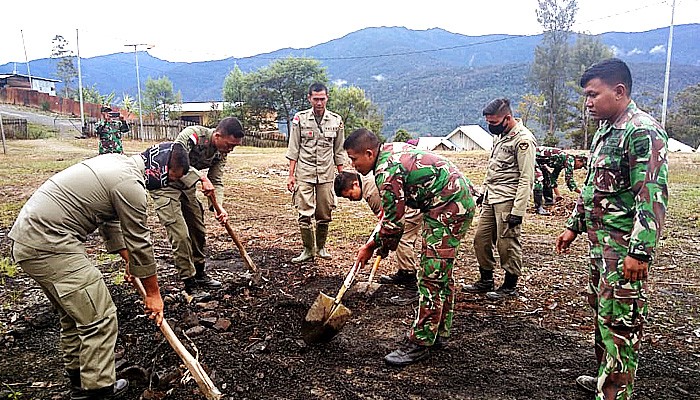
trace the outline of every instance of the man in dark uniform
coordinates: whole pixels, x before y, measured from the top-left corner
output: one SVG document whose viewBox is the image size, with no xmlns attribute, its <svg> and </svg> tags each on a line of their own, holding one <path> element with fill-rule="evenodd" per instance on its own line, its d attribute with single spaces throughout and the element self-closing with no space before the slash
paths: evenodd
<svg viewBox="0 0 700 400">
<path fill-rule="evenodd" d="M 571 155 L 560 149 L 552 147 L 538 146 L 536 152 L 535 181 L 533 193 L 536 212 L 541 215 L 549 215 L 549 212 L 542 207 L 544 198 L 544 205 L 551 205 L 562 199 L 558 186 L 558 177 L 563 169 L 565 173 L 565 182 L 569 190 L 575 192 L 580 193 L 574 177 L 574 170 L 584 168 L 587 162 L 587 157 L 579 155 Z"/>
<path fill-rule="evenodd" d="M 123 154 L 122 133 L 126 133 L 129 132 L 129 126 L 122 116 L 117 112 L 113 112 L 109 106 L 101 107 L 102 119 L 96 124 L 95 129 L 99 142 L 98 148 L 99 154 L 114 153 Z"/>
</svg>

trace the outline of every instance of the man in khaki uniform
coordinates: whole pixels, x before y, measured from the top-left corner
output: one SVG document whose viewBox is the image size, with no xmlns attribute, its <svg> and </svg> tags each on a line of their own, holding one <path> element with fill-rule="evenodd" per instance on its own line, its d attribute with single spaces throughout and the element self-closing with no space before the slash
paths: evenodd
<svg viewBox="0 0 700 400">
<path fill-rule="evenodd" d="M 396 251 L 398 270 L 394 275 L 384 275 L 380 277 L 380 284 L 396 284 L 416 287 L 416 268 L 418 264 L 416 254 L 416 248 L 420 251 L 422 240 L 420 235 L 423 221 L 420 211 L 406 207 L 404 231 Z M 344 171 L 335 177 L 334 190 L 336 195 L 354 201 L 365 200 L 374 214 L 379 218 L 380 222 L 375 231 L 380 227 L 383 211 L 381 207 L 381 199 L 374 178 L 373 174 L 364 175 L 354 172 Z"/>
<path fill-rule="evenodd" d="M 522 264 L 522 249 L 520 241 L 522 219 L 525 214 L 534 183 L 535 154 L 537 145 L 535 137 L 523 124 L 521 120 L 513 117 L 509 99 L 499 98 L 490 102 L 483 111 L 490 132 L 497 137 L 492 150 L 484 184 L 485 190 L 482 209 L 474 240 L 474 245 L 480 273 L 480 279 L 474 283 L 463 287 L 463 291 L 473 293 L 485 293 L 489 299 L 498 300 L 517 295 L 516 287 Z M 495 265 L 493 250 L 494 244 L 497 249 L 501 266 L 505 271 L 504 283 L 494 292 L 493 270 Z"/>
<path fill-rule="evenodd" d="M 286 156 L 289 161 L 289 175 L 287 183 L 288 190 L 293 193 L 293 203 L 298 213 L 298 219 L 304 248 L 301 254 L 291 260 L 294 264 L 311 260 L 317 255 L 325 259 L 332 259 L 325 247 L 332 210 L 337 206 L 333 190 L 335 171 L 342 172 L 345 155 L 343 148 L 344 134 L 344 127 L 342 119 L 339 115 L 326 109 L 328 98 L 328 88 L 320 83 L 315 83 L 310 86 L 308 93 L 308 100 L 313 108 L 296 113 L 293 119 Z M 313 226 L 312 217 L 316 220 L 315 232 Z"/>
<path fill-rule="evenodd" d="M 124 393 L 129 384 L 125 379 L 116 380 L 114 350 L 118 332 L 116 308 L 100 272 L 87 256 L 84 245 L 88 235 L 99 228 L 108 252 L 120 254 L 128 263 L 128 273 L 141 279 L 146 290 L 145 309 L 148 316 L 160 324 L 163 318 L 163 306 L 156 274 L 156 265 L 147 222 L 147 201 L 146 188 L 155 188 L 180 178 L 188 169 L 187 154 L 183 148 L 170 142 L 157 145 L 140 155 L 129 157 L 118 154 L 101 155 L 71 166 L 47 180 L 30 198 L 21 210 L 9 234 L 13 242 L 13 257 L 20 267 L 38 283 L 59 314 L 61 329 L 60 341 L 66 373 L 70 380 L 73 400 L 105 398 Z"/>
<path fill-rule="evenodd" d="M 162 189 L 151 192 L 159 220 L 164 225 L 173 250 L 174 263 L 187 292 L 199 300 L 209 297 L 208 293 L 201 291 L 201 287 L 214 288 L 220 287 L 222 283 L 206 275 L 204 250 L 206 234 L 203 206 L 196 195 L 196 184 L 200 181 L 205 197 L 215 194 L 217 201 L 222 207 L 222 213 L 215 216 L 223 226 L 228 219 L 228 214 L 223 208 L 224 199 L 223 184 L 223 177 L 227 154 L 236 146 L 241 144 L 244 133 L 240 123 L 235 117 L 226 117 L 214 129 L 198 126 L 186 127 L 174 141 L 183 145 L 189 154 L 190 170 L 180 181 Z M 213 207 L 210 203 L 209 209 L 213 211 Z M 206 174 L 202 170 L 207 169 Z"/>
</svg>

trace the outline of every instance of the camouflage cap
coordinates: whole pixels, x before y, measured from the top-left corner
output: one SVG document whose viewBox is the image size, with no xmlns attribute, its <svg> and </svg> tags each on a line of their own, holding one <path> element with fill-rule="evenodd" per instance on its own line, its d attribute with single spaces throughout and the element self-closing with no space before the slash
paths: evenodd
<svg viewBox="0 0 700 400">
<path fill-rule="evenodd" d="M 108 106 L 102 106 L 101 111 L 99 112 L 103 113 L 106 112 L 110 112 L 113 110 Z"/>
</svg>

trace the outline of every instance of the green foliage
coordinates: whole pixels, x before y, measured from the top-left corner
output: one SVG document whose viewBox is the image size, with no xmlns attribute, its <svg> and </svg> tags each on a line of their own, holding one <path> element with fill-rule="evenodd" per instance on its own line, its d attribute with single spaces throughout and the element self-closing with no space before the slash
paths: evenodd
<svg viewBox="0 0 700 400">
<path fill-rule="evenodd" d="M 64 89 L 63 93 L 65 98 L 71 98 L 74 93 L 73 83 L 78 76 L 78 73 L 73 61 L 74 56 L 73 51 L 69 49 L 68 41 L 61 35 L 56 35 L 52 40 L 52 49 L 51 58 L 57 59 L 56 70 L 56 77 L 62 81 Z"/>
<path fill-rule="evenodd" d="M 49 111 L 50 109 L 50 103 L 47 101 L 42 101 L 41 104 L 41 110 L 44 111 Z"/>
<path fill-rule="evenodd" d="M 14 400 L 21 399 L 23 395 L 21 391 L 17 390 L 14 390 L 11 386 L 4 382 L 3 381 L 3 385 L 11 392 L 7 395 L 7 399 Z"/>
<path fill-rule="evenodd" d="M 669 115 L 666 126 L 668 132 L 670 136 L 695 148 L 700 147 L 700 84 L 687 87 L 675 96 L 674 104 L 676 109 L 673 113 Z"/>
<path fill-rule="evenodd" d="M 223 112 L 223 116 L 233 116 L 239 119 L 246 131 L 262 131 L 266 121 L 265 117 L 270 113 L 264 110 L 258 110 L 246 101 L 250 96 L 251 87 L 250 82 L 253 78 L 252 75 L 243 73 L 236 63 L 233 70 L 225 77 L 223 88 L 223 98 L 225 102 Z"/>
<path fill-rule="evenodd" d="M 0 258 L 0 285 L 5 285 L 6 278 L 14 278 L 18 272 L 18 266 L 14 263 L 13 263 L 11 259 L 7 257 L 2 257 L 4 258 Z"/>
<path fill-rule="evenodd" d="M 102 104 L 107 105 L 111 104 L 115 96 L 114 91 L 107 95 L 100 94 L 95 83 L 90 87 L 82 87 L 83 99 L 86 102 L 96 104 Z"/>
<path fill-rule="evenodd" d="M 182 104 L 181 93 L 174 93 L 173 85 L 168 77 L 163 77 L 154 80 L 149 77 L 146 82 L 146 87 L 144 93 L 143 110 L 143 114 L 150 114 L 159 115 L 162 120 L 168 119 L 170 113 L 175 110 L 175 104 Z"/>
<path fill-rule="evenodd" d="M 137 112 L 136 108 L 137 104 L 136 100 L 126 93 L 124 93 L 122 97 L 121 107 L 130 113 L 137 113 Z"/>
<path fill-rule="evenodd" d="M 329 101 L 327 105 L 327 109 L 337 113 L 343 118 L 346 136 L 358 128 L 366 128 L 374 132 L 381 132 L 383 121 L 383 117 L 380 113 L 376 105 L 367 98 L 364 90 L 356 86 L 344 87 L 332 86 L 329 90 Z"/>
<path fill-rule="evenodd" d="M 394 136 L 393 141 L 396 142 L 406 142 L 414 137 L 407 131 L 404 129 L 399 129 Z"/>
<path fill-rule="evenodd" d="M 58 132 L 58 129 L 51 127 L 32 123 L 28 123 L 27 130 L 28 138 L 33 140 L 38 139 L 44 139 L 57 136 Z"/>
<path fill-rule="evenodd" d="M 524 125 L 528 126 L 528 122 L 531 117 L 538 121 L 543 121 L 542 114 L 546 102 L 543 94 L 535 95 L 537 94 L 528 93 L 522 96 L 522 100 L 518 103 L 517 114 L 522 120 Z"/>
</svg>

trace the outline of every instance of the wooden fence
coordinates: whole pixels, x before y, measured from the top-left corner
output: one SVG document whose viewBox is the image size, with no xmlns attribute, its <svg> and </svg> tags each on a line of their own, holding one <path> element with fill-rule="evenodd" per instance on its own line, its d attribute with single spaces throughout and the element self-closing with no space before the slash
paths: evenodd
<svg viewBox="0 0 700 400">
<path fill-rule="evenodd" d="M 10 118 L 2 117 L 2 125 L 4 133 L 6 139 L 28 139 L 28 127 L 26 119 L 14 118 Z"/>
<path fill-rule="evenodd" d="M 261 132 L 251 132 L 246 134 L 241 145 L 248 146 L 265 148 L 276 147 L 286 147 L 287 144 L 285 135 L 278 131 L 265 131 Z"/>
</svg>

